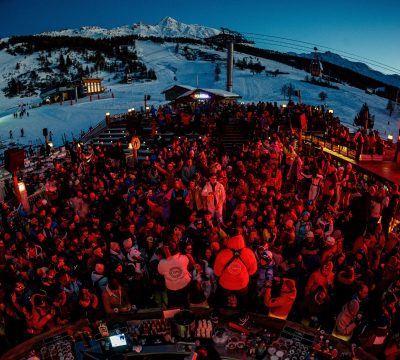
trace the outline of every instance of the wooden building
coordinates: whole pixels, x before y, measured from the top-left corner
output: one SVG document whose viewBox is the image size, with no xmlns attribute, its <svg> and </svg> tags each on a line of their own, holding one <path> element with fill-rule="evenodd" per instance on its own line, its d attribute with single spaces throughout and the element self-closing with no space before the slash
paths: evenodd
<svg viewBox="0 0 400 360">
<path fill-rule="evenodd" d="M 194 88 L 196 89 L 190 90 L 179 96 L 172 102 L 176 106 L 184 105 L 206 104 L 211 106 L 218 105 L 222 103 L 230 103 L 235 102 L 239 99 L 241 99 L 240 95 L 227 91 L 219 89 L 212 89 Z"/>
<path fill-rule="evenodd" d="M 180 96 L 186 93 L 187 92 L 195 89 L 195 87 L 190 86 L 186 85 L 176 84 L 168 88 L 161 92 L 165 95 L 165 100 L 168 101 L 174 101 Z"/>
<path fill-rule="evenodd" d="M 87 96 L 87 95 L 98 94 L 104 92 L 104 88 L 102 85 L 102 79 L 100 78 L 82 78 L 82 89 L 83 87 L 82 95 Z"/>
<path fill-rule="evenodd" d="M 44 90 L 40 95 L 41 98 L 43 102 L 48 103 L 53 103 L 63 101 L 71 100 L 75 99 L 76 95 L 76 88 L 74 87 L 65 87 L 59 86 L 61 87 L 57 87 L 49 89 Z"/>
</svg>

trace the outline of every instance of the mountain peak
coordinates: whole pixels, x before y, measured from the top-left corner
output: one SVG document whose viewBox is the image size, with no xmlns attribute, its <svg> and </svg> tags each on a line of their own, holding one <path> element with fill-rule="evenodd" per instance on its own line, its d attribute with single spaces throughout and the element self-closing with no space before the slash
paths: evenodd
<svg viewBox="0 0 400 360">
<path fill-rule="evenodd" d="M 169 16 L 167 16 L 163 18 L 158 24 L 158 25 L 163 26 L 170 25 L 174 25 L 178 23 L 178 21 L 171 17 Z"/>
</svg>

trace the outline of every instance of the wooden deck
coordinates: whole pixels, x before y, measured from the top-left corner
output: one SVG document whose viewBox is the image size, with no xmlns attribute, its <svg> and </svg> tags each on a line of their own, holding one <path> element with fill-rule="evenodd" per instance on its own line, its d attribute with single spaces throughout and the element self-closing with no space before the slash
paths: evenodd
<svg viewBox="0 0 400 360">
<path fill-rule="evenodd" d="M 391 161 L 373 162 L 367 161 L 369 162 L 357 162 L 357 166 L 362 169 L 375 174 L 381 178 L 400 185 L 400 163 Z"/>
</svg>

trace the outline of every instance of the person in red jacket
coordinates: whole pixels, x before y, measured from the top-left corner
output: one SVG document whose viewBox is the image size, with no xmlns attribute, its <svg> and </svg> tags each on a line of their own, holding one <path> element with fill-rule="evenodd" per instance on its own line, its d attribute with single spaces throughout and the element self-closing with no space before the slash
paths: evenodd
<svg viewBox="0 0 400 360">
<path fill-rule="evenodd" d="M 254 252 L 250 249 L 246 247 L 244 237 L 238 233 L 236 235 L 228 239 L 226 243 L 227 248 L 220 251 L 217 256 L 215 261 L 214 270 L 215 275 L 219 278 L 219 289 L 220 295 L 215 297 L 220 303 L 216 305 L 216 310 L 218 310 L 218 305 L 226 305 L 226 300 L 229 295 L 235 295 L 238 303 L 237 305 L 238 309 L 242 312 L 241 321 L 244 324 L 248 318 L 244 313 L 247 307 L 248 295 L 247 297 L 249 280 L 251 275 L 255 274 L 257 267 L 257 261 Z"/>
<path fill-rule="evenodd" d="M 284 320 L 286 320 L 296 299 L 297 292 L 296 288 L 296 284 L 294 280 L 287 278 L 282 278 L 282 284 L 280 296 L 272 297 L 271 292 L 271 286 L 267 287 L 264 298 L 264 304 L 269 308 L 269 312 L 268 316 Z"/>
</svg>

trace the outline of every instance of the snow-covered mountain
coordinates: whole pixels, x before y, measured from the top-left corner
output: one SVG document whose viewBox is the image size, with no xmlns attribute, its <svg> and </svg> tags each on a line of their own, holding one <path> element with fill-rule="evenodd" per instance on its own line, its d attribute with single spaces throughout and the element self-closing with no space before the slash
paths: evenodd
<svg viewBox="0 0 400 360">
<path fill-rule="evenodd" d="M 373 69 L 369 66 L 364 63 L 360 62 L 354 61 L 349 60 L 333 52 L 328 51 L 323 53 L 319 52 L 318 56 L 322 62 L 330 63 L 353 71 L 381 82 L 385 84 L 390 85 L 397 87 L 400 87 L 400 75 L 396 74 L 390 75 L 384 74 L 381 72 Z M 307 58 L 312 59 L 315 55 L 312 53 L 304 53 L 298 54 L 291 52 L 290 54 Z"/>
<path fill-rule="evenodd" d="M 178 21 L 170 17 L 165 17 L 156 25 L 147 25 L 140 23 L 133 25 L 133 30 L 135 34 L 143 36 L 150 36 L 173 37 L 187 37 L 192 38 L 201 39 L 213 36 L 218 34 L 221 32 L 219 30 L 195 24 L 191 25 L 188 25 Z"/>
<path fill-rule="evenodd" d="M 105 38 L 110 38 L 118 36 L 122 36 L 137 35 L 141 37 L 182 37 L 198 39 L 204 39 L 221 33 L 221 31 L 216 29 L 196 24 L 185 24 L 167 16 L 161 20 L 158 24 L 147 24 L 140 22 L 111 29 L 107 29 L 94 26 L 87 26 L 76 29 L 68 29 L 41 33 L 38 35 L 57 36 L 76 36 L 87 37 L 96 39 Z M 385 84 L 400 87 L 400 76 L 396 74 L 388 75 L 373 69 L 364 63 L 349 60 L 337 54 L 328 51 L 324 53 L 319 53 L 321 60 L 356 72 L 381 82 Z M 302 53 L 300 54 L 289 52 L 289 54 L 312 59 L 314 53 Z"/>
<path fill-rule="evenodd" d="M 215 29 L 195 24 L 188 25 L 167 16 L 161 20 L 158 24 L 152 25 L 145 24 L 142 22 L 136 23 L 131 26 L 127 25 L 112 29 L 107 29 L 93 26 L 89 27 L 82 27 L 79 29 L 68 29 L 57 31 L 45 32 L 38 35 L 57 36 L 77 36 L 88 37 L 96 39 L 103 38 L 109 38 L 119 36 L 138 35 L 144 37 L 150 36 L 157 37 L 186 37 L 190 38 L 201 39 L 216 35 L 220 33 L 220 30 Z"/>
</svg>

